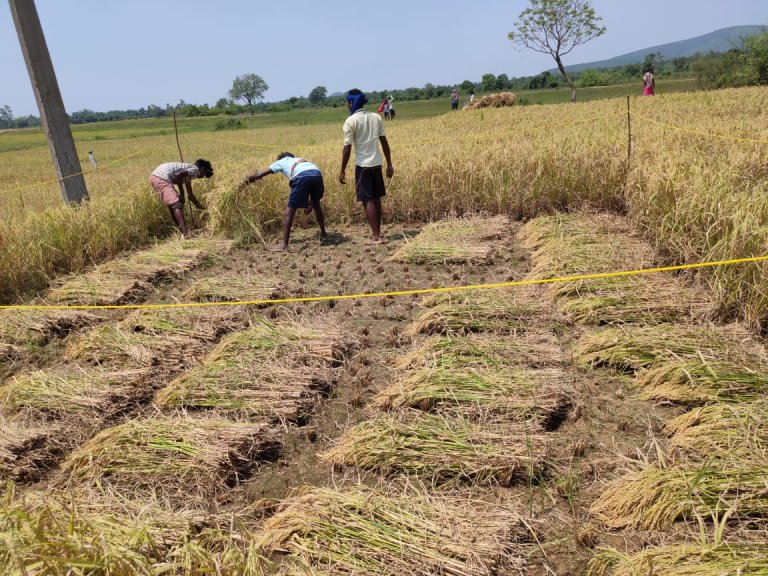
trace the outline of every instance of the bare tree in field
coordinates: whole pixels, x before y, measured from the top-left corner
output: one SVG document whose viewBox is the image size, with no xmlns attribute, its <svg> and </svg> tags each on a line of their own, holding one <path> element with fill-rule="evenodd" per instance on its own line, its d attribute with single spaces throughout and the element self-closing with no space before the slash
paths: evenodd
<svg viewBox="0 0 768 576">
<path fill-rule="evenodd" d="M 559 70 L 570 88 L 572 102 L 576 102 L 576 87 L 566 71 L 561 57 L 568 54 L 576 47 L 602 35 L 607 29 L 599 25 L 602 19 L 598 17 L 588 0 L 530 0 L 531 6 L 522 12 L 514 30 L 509 33 L 508 37 L 513 43 L 525 48 L 551 55 L 554 59 Z"/>
</svg>

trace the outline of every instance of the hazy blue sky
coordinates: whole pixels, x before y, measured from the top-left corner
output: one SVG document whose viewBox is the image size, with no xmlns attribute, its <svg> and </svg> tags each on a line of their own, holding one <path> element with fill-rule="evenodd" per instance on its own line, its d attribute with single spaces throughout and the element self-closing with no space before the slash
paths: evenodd
<svg viewBox="0 0 768 576">
<path fill-rule="evenodd" d="M 72 112 L 86 108 L 101 111 L 178 103 L 212 104 L 227 93 L 235 76 L 245 73 L 258 73 L 268 82 L 267 102 L 308 94 L 313 87 L 323 84 L 330 93 L 355 87 L 372 90 L 476 81 L 485 73 L 519 76 L 536 74 L 555 65 L 549 56 L 514 49 L 506 37 L 528 0 L 392 0 L 355 3 L 336 0 L 296 0 L 289 2 L 250 0 L 130 0 L 36 0 L 67 110 Z M 768 24 L 768 0 L 592 0 L 607 29 L 606 35 L 577 49 L 566 59 L 566 65 L 603 59 L 662 43 L 686 39 L 732 25 Z M 0 106 L 9 104 L 16 116 L 38 113 L 7 2 L 0 2 L 0 55 L 3 77 L 0 87 Z"/>
</svg>

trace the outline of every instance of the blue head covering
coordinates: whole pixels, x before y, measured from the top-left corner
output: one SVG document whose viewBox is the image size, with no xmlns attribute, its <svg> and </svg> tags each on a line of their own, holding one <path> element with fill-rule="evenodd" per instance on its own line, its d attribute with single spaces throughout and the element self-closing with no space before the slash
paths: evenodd
<svg viewBox="0 0 768 576">
<path fill-rule="evenodd" d="M 364 93 L 357 89 L 351 89 L 347 94 L 346 98 L 347 102 L 351 103 L 350 114 L 354 114 L 358 110 L 362 108 L 368 101 Z"/>
</svg>

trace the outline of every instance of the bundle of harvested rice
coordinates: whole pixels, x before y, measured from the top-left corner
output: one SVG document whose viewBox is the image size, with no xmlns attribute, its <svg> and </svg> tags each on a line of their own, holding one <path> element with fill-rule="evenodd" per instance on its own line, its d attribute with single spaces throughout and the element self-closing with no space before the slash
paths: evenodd
<svg viewBox="0 0 768 576">
<path fill-rule="evenodd" d="M 209 260 L 216 251 L 229 251 L 233 242 L 226 240 L 201 238 L 186 242 L 171 240 L 159 245 L 152 249 L 136 253 L 128 257 L 114 260 L 98 266 L 88 274 L 71 277 L 60 282 L 58 286 L 47 293 L 47 300 L 59 304 L 86 305 L 109 305 L 122 304 L 138 300 L 152 290 L 154 284 L 173 278 Z"/>
<path fill-rule="evenodd" d="M 11 487 L 0 502 L 0 574 L 109 574 L 115 576 L 155 575 L 165 573 L 237 575 L 247 573 L 249 535 L 238 528 L 241 523 L 221 520 L 190 511 L 171 511 L 152 500 L 132 501 L 102 492 L 82 491 L 76 493 L 65 491 L 27 494 L 17 497 Z"/>
<path fill-rule="evenodd" d="M 768 402 L 764 401 L 752 403 L 715 404 L 694 409 L 669 421 L 665 427 L 666 433 L 671 437 L 668 446 L 671 452 L 683 455 L 688 458 L 697 459 L 748 460 L 768 461 Z"/>
<path fill-rule="evenodd" d="M 421 333 L 463 334 L 474 332 L 522 332 L 535 323 L 539 325 L 547 319 L 541 303 L 536 301 L 529 291 L 494 290 L 476 290 L 465 292 L 439 294 L 426 299 L 423 304 L 431 307 L 418 316 L 405 330 L 405 335 L 414 336 Z"/>
<path fill-rule="evenodd" d="M 28 372 L 16 376 L 0 387 L 0 403 L 4 413 L 16 413 L 25 416 L 61 417 L 67 415 L 79 415 L 86 418 L 105 414 L 147 395 L 145 387 L 138 385 L 148 377 L 148 370 L 129 370 L 118 372 L 110 372 L 73 366 Z"/>
<path fill-rule="evenodd" d="M 556 423 L 562 422 L 571 404 L 572 391 L 567 374 L 562 370 L 555 369 L 535 370 L 518 368 L 490 369 L 448 368 L 443 367 L 418 371 L 398 380 L 377 394 L 372 405 L 383 409 L 402 408 L 418 408 L 422 410 L 454 410 L 471 417 L 483 417 L 490 414 L 508 419 L 520 420 L 549 429 Z"/>
<path fill-rule="evenodd" d="M 508 335 L 500 337 L 496 335 L 469 335 L 461 337 L 431 337 L 425 340 L 415 348 L 397 360 L 396 366 L 401 369 L 418 369 L 423 367 L 436 369 L 483 368 L 519 366 L 541 367 L 561 364 L 564 360 L 558 343 L 553 334 L 528 331 L 524 334 Z"/>
<path fill-rule="evenodd" d="M 582 365 L 593 366 L 607 366 L 630 372 L 645 368 L 649 368 L 675 359 L 701 357 L 728 360 L 732 358 L 755 360 L 766 356 L 743 328 L 736 326 L 695 326 L 662 324 L 656 326 L 606 329 L 591 335 L 579 343 L 575 350 L 575 356 Z"/>
<path fill-rule="evenodd" d="M 511 92 L 502 92 L 500 93 L 490 94 L 468 103 L 463 106 L 464 110 L 483 109 L 481 108 L 496 107 L 494 108 L 513 106 L 516 102 L 516 95 Z"/>
<path fill-rule="evenodd" d="M 292 499 L 285 508 L 267 521 L 259 538 L 259 545 L 265 553 L 287 552 L 289 559 L 303 563 L 309 570 L 300 573 L 310 574 L 312 568 L 320 568 L 323 575 L 355 574 L 361 576 L 432 576 L 436 574 L 459 576 L 486 576 L 497 573 L 519 573 L 524 565 L 519 542 L 530 539 L 523 520 L 513 512 L 500 506 L 492 508 L 457 496 L 442 495 L 438 498 L 423 490 L 409 488 L 405 492 L 390 496 L 363 486 L 341 492 L 325 488 L 313 488 Z"/>
<path fill-rule="evenodd" d="M 0 313 L 0 347 L 4 345 L 23 346 L 30 344 L 40 346 L 44 345 L 54 337 L 65 336 L 71 332 L 80 328 L 97 322 L 98 318 L 92 314 L 77 310 L 2 309 Z"/>
<path fill-rule="evenodd" d="M 647 399 L 664 400 L 690 405 L 697 405 L 713 402 L 750 402 L 764 399 L 768 388 L 768 364 L 765 358 L 756 355 L 736 362 L 731 362 L 719 359 L 709 360 L 703 356 L 682 360 L 673 360 L 638 374 L 636 384 L 642 391 L 642 396 Z"/>
<path fill-rule="evenodd" d="M 245 302 L 279 298 L 284 296 L 282 281 L 276 277 L 252 276 L 217 276 L 200 279 L 193 283 L 182 295 L 182 299 L 203 302 Z"/>
<path fill-rule="evenodd" d="M 399 417 L 383 417 L 363 422 L 346 431 L 335 446 L 321 455 L 319 459 L 338 465 L 353 466 L 389 475 L 397 473 L 417 474 L 438 482 L 454 479 L 470 479 L 474 481 L 492 481 L 507 485 L 515 480 L 532 477 L 540 471 L 547 441 L 543 436 L 533 433 L 525 423 L 513 423 L 482 425 L 460 418 L 449 419 L 429 414 L 417 413 Z"/>
<path fill-rule="evenodd" d="M 108 485 L 125 492 L 154 491 L 165 497 L 184 501 L 195 497 L 204 499 L 222 491 L 249 475 L 259 462 L 276 458 L 281 448 L 279 433 L 265 426 L 218 419 L 202 419 L 157 417 L 145 420 L 133 420 L 102 431 L 71 455 L 62 467 L 62 480 L 72 483 L 81 482 L 91 486 Z"/>
<path fill-rule="evenodd" d="M 176 336 L 205 341 L 215 341 L 224 334 L 245 327 L 249 321 L 248 313 L 243 307 L 228 306 L 224 307 L 186 307 L 136 310 L 120 322 L 119 326 L 129 332 L 138 332 L 159 336 Z"/>
<path fill-rule="evenodd" d="M 479 218 L 449 219 L 431 223 L 424 227 L 418 236 L 407 242 L 390 257 L 390 261 L 421 263 L 473 262 L 485 263 L 493 256 L 500 246 L 500 240 L 508 233 L 509 221 L 506 216 L 497 216 L 492 218 Z"/>
<path fill-rule="evenodd" d="M 69 342 L 64 357 L 72 361 L 80 361 L 88 364 L 125 369 L 132 367 L 144 368 L 154 366 L 166 369 L 175 369 L 187 365 L 193 361 L 192 354 L 202 346 L 201 342 L 188 337 L 171 334 L 167 335 L 157 335 L 129 330 L 117 325 L 103 325 Z"/>
<path fill-rule="evenodd" d="M 764 545 L 736 542 L 709 547 L 696 544 L 681 544 L 647 549 L 629 557 L 614 550 L 607 550 L 600 553 L 590 561 L 586 576 L 637 576 L 641 575 L 668 576 L 765 576 L 768 572 L 768 554 Z"/>
<path fill-rule="evenodd" d="M 55 426 L 34 424 L 8 419 L 0 415 L 0 466 L 0 478 L 35 479 L 39 474 L 39 468 L 45 465 L 50 456 L 49 439 L 59 432 Z"/>
<path fill-rule="evenodd" d="M 158 393 L 155 401 L 160 407 L 187 409 L 208 409 L 249 418 L 258 417 L 283 421 L 295 421 L 303 416 L 318 397 L 320 391 L 329 387 L 334 377 L 332 371 L 318 367 L 284 365 L 276 367 L 272 362 L 265 364 L 258 359 L 246 355 L 241 357 L 220 358 L 197 366 L 173 381 Z"/>
<path fill-rule="evenodd" d="M 601 235 L 606 235 L 628 237 L 632 232 L 631 225 L 627 219 L 616 214 L 606 213 L 587 214 L 583 213 L 560 213 L 549 216 L 541 216 L 531 220 L 523 226 L 518 235 L 524 247 L 533 250 L 537 250 L 547 242 L 560 240 L 565 242 L 583 244 L 598 241 Z"/>
<path fill-rule="evenodd" d="M 611 484 L 589 509 L 592 514 L 608 527 L 615 528 L 631 527 L 636 529 L 655 530 L 668 528 L 676 519 L 695 513 L 707 519 L 714 515 L 721 516 L 732 507 L 735 517 L 765 517 L 768 513 L 768 487 L 765 464 L 744 463 L 740 465 L 717 463 L 711 466 L 689 467 L 678 469 L 660 469 L 655 466 L 649 466 L 642 471 L 629 474 Z"/>
</svg>

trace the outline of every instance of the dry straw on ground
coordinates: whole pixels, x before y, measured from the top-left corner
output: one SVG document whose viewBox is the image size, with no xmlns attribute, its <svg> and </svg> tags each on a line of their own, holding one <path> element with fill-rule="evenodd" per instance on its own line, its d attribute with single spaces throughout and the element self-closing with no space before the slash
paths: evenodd
<svg viewBox="0 0 768 576">
<path fill-rule="evenodd" d="M 55 426 L 28 423 L 6 418 L 0 414 L 0 429 L 2 433 L 0 437 L 0 479 L 34 479 L 39 476 L 41 466 L 43 466 L 49 455 L 35 450 L 40 446 L 50 446 L 49 439 L 58 432 Z"/>
<path fill-rule="evenodd" d="M 416 237 L 408 241 L 389 258 L 392 262 L 435 263 L 464 262 L 479 264 L 487 263 L 498 250 L 509 229 L 509 219 L 505 216 L 498 216 L 491 218 L 481 218 L 449 219 L 431 223 L 424 227 Z"/>
<path fill-rule="evenodd" d="M 333 575 L 355 574 L 361 576 L 431 576 L 438 574 L 457 576 L 487 576 L 498 573 L 517 573 L 523 568 L 522 552 L 529 537 L 523 519 L 503 506 L 489 507 L 464 497 L 443 495 L 436 497 L 423 490 L 410 487 L 401 492 L 388 495 L 383 491 L 357 487 L 342 491 L 320 488 L 310 489 L 288 501 L 283 509 L 265 523 L 258 543 L 265 553 L 288 552 L 287 558 L 307 567 L 298 573 L 307 574 L 314 568 L 319 573 Z"/>
<path fill-rule="evenodd" d="M 505 419 L 525 421 L 549 429 L 560 423 L 567 413 L 573 393 L 567 373 L 558 369 L 492 368 L 443 368 L 421 369 L 423 370 L 405 374 L 375 396 L 373 400 L 373 406 L 384 409 L 413 408 L 430 411 L 456 412 L 474 418 L 500 417 Z"/>
<path fill-rule="evenodd" d="M 722 516 L 727 512 L 735 517 L 753 517 L 765 519 L 768 514 L 768 486 L 766 482 L 766 466 L 764 461 L 758 463 L 746 462 L 706 463 L 700 466 L 688 466 L 684 468 L 666 469 L 650 466 L 639 472 L 633 472 L 613 482 L 591 506 L 590 511 L 597 519 L 610 528 L 631 528 L 647 530 L 662 530 L 667 528 L 677 519 L 697 515 L 707 519 Z"/>
<path fill-rule="evenodd" d="M 696 408 L 669 421 L 665 426 L 665 431 L 670 437 L 668 448 L 671 452 L 684 458 L 702 461 L 718 458 L 727 461 L 731 459 L 745 461 L 752 459 L 763 462 L 768 461 L 768 402 L 762 401 L 751 403 L 714 404 Z"/>
<path fill-rule="evenodd" d="M 220 419 L 196 419 L 185 417 L 156 417 L 143 420 L 134 420 L 103 430 L 71 455 L 62 466 L 62 473 L 59 481 L 70 485 L 82 483 L 92 486 L 111 486 L 125 494 L 147 493 L 152 492 L 179 502 L 192 500 L 205 501 L 245 478 L 262 462 L 275 459 L 281 448 L 278 432 L 263 425 L 236 422 Z"/>
<path fill-rule="evenodd" d="M 405 330 L 405 335 L 414 336 L 421 333 L 434 334 L 465 334 L 475 332 L 494 332 L 509 333 L 524 332 L 535 323 L 538 328 L 550 320 L 540 302 L 536 300 L 531 291 L 503 289 L 484 289 L 452 293 L 444 293 L 426 298 L 423 304 L 429 308 L 419 315 Z"/>
<path fill-rule="evenodd" d="M 91 325 L 99 320 L 96 316 L 88 312 L 76 310 L 34 310 L 2 309 L 0 313 L 0 345 L 26 346 L 28 345 L 43 346 L 55 337 L 62 337 L 84 326 Z"/>
<path fill-rule="evenodd" d="M 458 417 L 449 418 L 411 411 L 398 416 L 381 417 L 363 422 L 346 431 L 331 449 L 321 455 L 321 460 L 338 465 L 353 466 L 366 470 L 373 470 L 388 475 L 399 473 L 418 475 L 430 481 L 441 482 L 457 479 L 478 482 L 490 481 L 507 485 L 516 480 L 530 479 L 540 472 L 544 464 L 547 439 L 525 423 L 479 424 Z"/>
<path fill-rule="evenodd" d="M 249 276 L 221 276 L 202 278 L 194 282 L 181 296 L 183 300 L 202 302 L 245 302 L 279 298 L 284 296 L 281 280 L 277 277 Z"/>
</svg>

